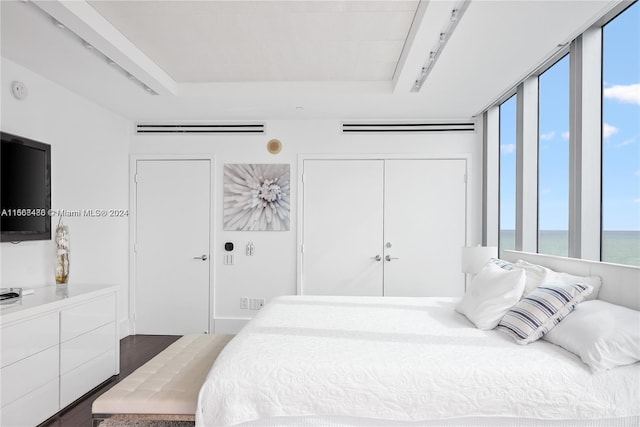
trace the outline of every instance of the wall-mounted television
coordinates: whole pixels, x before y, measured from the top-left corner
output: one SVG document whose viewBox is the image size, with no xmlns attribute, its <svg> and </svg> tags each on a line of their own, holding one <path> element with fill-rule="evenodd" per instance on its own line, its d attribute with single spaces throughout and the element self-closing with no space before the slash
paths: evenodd
<svg viewBox="0 0 640 427">
<path fill-rule="evenodd" d="M 51 240 L 51 219 L 49 212 L 51 205 L 51 146 L 47 144 L 0 131 L 1 137 L 0 162 L 0 242 L 11 242 L 31 240 Z"/>
</svg>

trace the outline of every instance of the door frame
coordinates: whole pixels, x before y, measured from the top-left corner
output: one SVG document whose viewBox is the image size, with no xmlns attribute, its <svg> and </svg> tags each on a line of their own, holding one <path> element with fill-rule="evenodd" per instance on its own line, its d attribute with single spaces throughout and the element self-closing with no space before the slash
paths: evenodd
<svg viewBox="0 0 640 427">
<path fill-rule="evenodd" d="M 217 189 L 215 185 L 216 170 L 215 155 L 211 154 L 131 154 L 129 168 L 129 275 L 128 312 L 129 334 L 136 334 L 135 309 L 136 280 L 137 272 L 135 249 L 137 230 L 136 226 L 137 212 L 137 188 L 135 180 L 137 161 L 153 161 L 208 160 L 210 164 L 210 186 L 211 192 L 210 196 L 209 237 L 209 293 L 208 326 L 209 333 L 215 333 L 213 317 L 215 281 L 216 247 L 214 243 L 217 194 Z"/>
<path fill-rule="evenodd" d="M 302 294 L 303 261 L 302 252 L 303 245 L 304 215 L 304 185 L 303 181 L 304 165 L 304 160 L 465 160 L 465 245 L 469 245 L 470 216 L 470 193 L 469 189 L 470 183 L 470 167 L 473 157 L 471 153 L 455 153 L 453 154 L 440 154 L 436 155 L 420 154 L 299 154 L 297 162 L 297 229 L 296 248 L 297 264 L 296 291 L 298 295 Z M 465 290 L 467 283 L 467 279 L 465 275 Z"/>
</svg>

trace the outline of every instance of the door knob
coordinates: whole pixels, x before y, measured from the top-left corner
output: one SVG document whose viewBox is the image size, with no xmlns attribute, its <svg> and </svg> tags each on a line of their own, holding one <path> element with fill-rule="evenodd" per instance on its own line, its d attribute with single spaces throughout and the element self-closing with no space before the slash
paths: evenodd
<svg viewBox="0 0 640 427">
<path fill-rule="evenodd" d="M 387 247 L 385 248 L 390 248 L 392 247 L 392 243 L 391 242 L 387 242 L 385 246 Z"/>
<path fill-rule="evenodd" d="M 379 255 L 374 256 L 376 257 L 371 257 L 371 259 L 374 259 L 376 261 L 381 261 L 382 259 L 383 258 Z"/>
<path fill-rule="evenodd" d="M 386 255 L 385 260 L 389 262 L 392 260 L 396 260 L 400 258 L 396 257 L 391 257 L 390 255 Z"/>
<path fill-rule="evenodd" d="M 193 257 L 193 259 L 198 259 L 204 261 L 206 261 L 208 258 L 209 257 L 205 254 L 201 255 L 203 256 Z"/>
</svg>

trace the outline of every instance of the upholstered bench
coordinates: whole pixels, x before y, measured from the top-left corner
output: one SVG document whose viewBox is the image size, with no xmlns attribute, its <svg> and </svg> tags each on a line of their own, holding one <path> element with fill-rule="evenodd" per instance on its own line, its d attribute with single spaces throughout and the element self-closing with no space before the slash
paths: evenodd
<svg viewBox="0 0 640 427">
<path fill-rule="evenodd" d="M 172 344 L 156 356 L 96 399 L 92 406 L 93 425 L 97 426 L 102 420 L 109 418 L 123 419 L 177 421 L 194 421 L 198 395 L 198 393 L 213 363 L 220 352 L 233 336 L 229 335 L 203 335 L 185 335 Z"/>
</svg>

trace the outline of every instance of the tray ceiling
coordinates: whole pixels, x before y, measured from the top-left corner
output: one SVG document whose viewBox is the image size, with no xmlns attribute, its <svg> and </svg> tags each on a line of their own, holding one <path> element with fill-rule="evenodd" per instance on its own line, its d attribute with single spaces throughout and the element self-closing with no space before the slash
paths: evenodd
<svg viewBox="0 0 640 427">
<path fill-rule="evenodd" d="M 51 80 L 115 112 L 133 120 L 324 119 L 468 119 L 483 110 L 543 62 L 621 2 L 604 0 L 558 0 L 470 1 L 418 93 L 412 91 L 421 70 L 443 31 L 448 28 L 453 10 L 461 7 L 464 1 L 337 0 L 301 1 L 113 1 L 1 0 L 0 5 L 1 57 Z M 54 25 L 56 19 L 64 28 Z"/>
<path fill-rule="evenodd" d="M 118 1 L 89 1 L 95 9 L 175 80 L 189 83 L 256 81 L 391 81 L 420 1 L 278 1 L 274 2 L 254 1 L 184 1 L 180 2 Z"/>
</svg>

